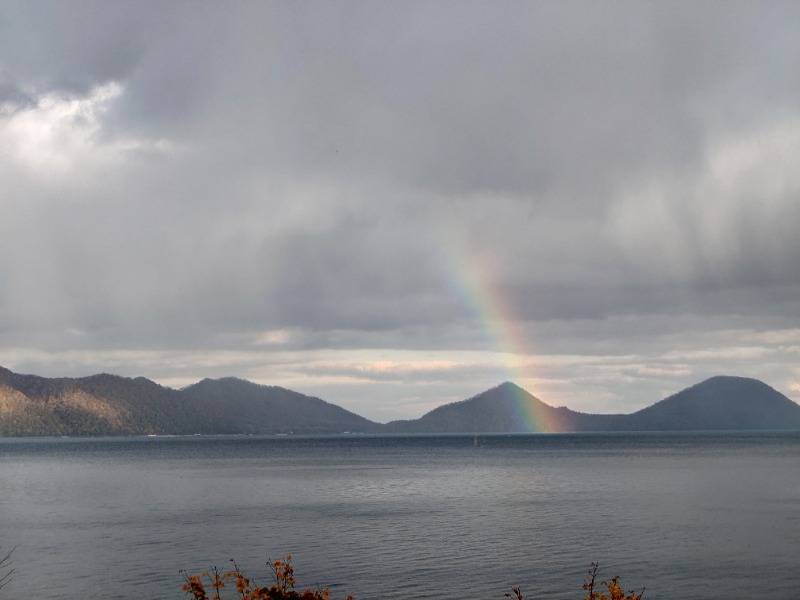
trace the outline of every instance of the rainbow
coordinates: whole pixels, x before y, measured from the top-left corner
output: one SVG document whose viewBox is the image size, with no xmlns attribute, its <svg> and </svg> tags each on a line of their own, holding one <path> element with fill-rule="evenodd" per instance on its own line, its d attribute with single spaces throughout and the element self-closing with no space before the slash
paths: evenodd
<svg viewBox="0 0 800 600">
<path fill-rule="evenodd" d="M 481 327 L 481 332 L 494 363 L 499 365 L 499 378 L 512 382 L 531 382 L 536 380 L 535 370 L 536 362 L 522 333 L 523 329 L 514 325 L 519 321 L 501 293 L 492 274 L 497 272 L 479 252 L 457 251 L 457 244 L 443 244 L 440 266 L 441 275 L 451 293 Z M 535 433 L 546 433 L 572 430 L 562 412 L 545 404 L 515 385 L 507 388 L 512 400 L 509 417 L 520 432 Z"/>
<path fill-rule="evenodd" d="M 514 409 L 515 424 L 520 432 L 529 433 L 553 433 L 570 431 L 574 430 L 567 413 L 547 405 L 521 388 L 514 386 L 510 392 Z"/>
</svg>

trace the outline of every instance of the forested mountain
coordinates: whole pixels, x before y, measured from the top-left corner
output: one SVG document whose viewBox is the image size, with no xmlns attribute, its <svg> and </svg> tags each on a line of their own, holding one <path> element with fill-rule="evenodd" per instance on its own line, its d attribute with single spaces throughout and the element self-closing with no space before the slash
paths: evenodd
<svg viewBox="0 0 800 600">
<path fill-rule="evenodd" d="M 387 424 L 387 430 L 406 433 L 541 432 L 736 430 L 800 430 L 800 406 L 764 383 L 754 379 L 718 375 L 632 414 L 590 414 L 576 412 L 564 407 L 556 408 L 549 406 L 512 383 L 506 383 L 469 399 L 439 407 L 414 421 L 398 421 Z"/>
<path fill-rule="evenodd" d="M 20 375 L 0 367 L 0 435 L 27 435 L 31 436 L 76 435 L 94 434 L 101 435 L 188 433 L 194 429 L 187 421 L 187 414 L 193 420 L 204 421 L 203 415 L 193 415 L 191 399 L 178 391 L 164 387 L 144 378 L 131 379 L 107 374 L 101 374 L 83 378 L 45 378 L 33 375 Z M 212 423 L 207 422 L 201 431 L 212 431 Z"/>
<path fill-rule="evenodd" d="M 180 391 L 161 386 L 143 377 L 127 378 L 105 373 L 82 378 L 50 378 L 17 374 L 0 367 L 0 436 L 125 435 L 170 434 L 269 434 L 394 433 L 509 433 L 528 432 L 714 430 L 800 429 L 800 406 L 759 380 L 736 377 L 713 377 L 632 414 L 604 415 L 580 413 L 564 407 L 551 407 L 510 381 L 463 401 L 440 406 L 416 420 L 394 421 L 383 426 L 325 401 L 276 386 L 265 386 L 234 378 L 205 379 Z"/>
<path fill-rule="evenodd" d="M 386 430 L 391 432 L 414 433 L 493 433 L 539 431 L 572 431 L 575 418 L 581 414 L 564 407 L 558 408 L 551 407 L 515 384 L 507 382 L 471 398 L 438 407 L 418 419 L 389 422 L 386 426 Z"/>
<path fill-rule="evenodd" d="M 643 430 L 755 430 L 800 429 L 800 407 L 787 397 L 760 381 L 748 378 L 725 376 L 717 376 L 704 381 L 626 417 L 630 429 Z"/>
<path fill-rule="evenodd" d="M 276 386 L 265 386 L 235 378 L 225 378 L 216 380 L 206 379 L 184 389 L 183 393 L 189 396 L 212 415 L 216 423 L 218 433 L 311 433 L 374 432 L 380 431 L 380 425 L 323 400 Z"/>
<path fill-rule="evenodd" d="M 0 367 L 0 436 L 119 435 L 242 433 L 338 433 L 346 431 L 373 431 L 377 424 L 324 401 L 278 387 L 264 386 L 236 379 L 204 380 L 181 391 L 163 387 L 143 377 L 133 379 L 104 374 L 81 378 L 47 378 L 31 375 L 19 375 Z"/>
</svg>

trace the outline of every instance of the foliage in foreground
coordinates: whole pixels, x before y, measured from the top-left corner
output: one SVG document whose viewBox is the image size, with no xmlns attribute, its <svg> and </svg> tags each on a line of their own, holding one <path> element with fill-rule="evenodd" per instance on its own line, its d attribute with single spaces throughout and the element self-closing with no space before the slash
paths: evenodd
<svg viewBox="0 0 800 600">
<path fill-rule="evenodd" d="M 275 581 L 273 585 L 261 587 L 244 574 L 236 563 L 232 560 L 233 568 L 226 572 L 221 572 L 215 568 L 199 575 L 183 572 L 184 578 L 183 590 L 195 600 L 222 600 L 223 596 L 221 590 L 230 584 L 236 591 L 236 596 L 230 596 L 244 600 L 331 600 L 330 589 L 310 589 L 300 592 L 295 590 L 295 581 L 294 572 L 291 562 L 291 555 L 287 554 L 283 560 L 275 560 L 270 565 Z M 206 586 L 213 590 L 209 593 L 205 590 Z M 347 596 L 347 600 L 353 600 L 352 596 Z"/>
<path fill-rule="evenodd" d="M 286 555 L 283 560 L 275 560 L 270 564 L 275 582 L 269 586 L 260 587 L 244 574 L 236 563 L 232 561 L 233 569 L 221 573 L 217 568 L 198 574 L 191 574 L 181 571 L 184 577 L 183 590 L 195 600 L 223 600 L 223 598 L 237 598 L 241 600 L 331 600 L 330 589 L 307 589 L 301 592 L 295 590 L 295 579 L 290 555 Z M 592 563 L 582 589 L 588 593 L 583 600 L 641 600 L 644 590 L 638 594 L 632 591 L 626 594 L 622 587 L 619 576 L 597 582 L 599 563 Z M 520 588 L 515 586 L 510 593 L 505 593 L 505 597 L 515 600 L 525 600 Z M 236 590 L 234 595 L 224 596 L 222 590 L 229 586 Z M 345 600 L 354 600 L 348 595 Z M 207 593 L 206 586 L 212 591 Z"/>
</svg>

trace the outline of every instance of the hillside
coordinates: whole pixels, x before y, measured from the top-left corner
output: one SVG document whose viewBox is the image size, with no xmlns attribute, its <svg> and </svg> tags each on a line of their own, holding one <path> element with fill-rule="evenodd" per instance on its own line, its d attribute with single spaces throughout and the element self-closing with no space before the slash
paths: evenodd
<svg viewBox="0 0 800 600">
<path fill-rule="evenodd" d="M 486 391 L 469 399 L 441 406 L 433 410 L 416 420 L 394 421 L 386 425 L 386 431 L 408 433 L 467 433 L 556 432 L 575 431 L 579 420 L 583 416 L 565 407 L 555 408 L 548 405 L 518 386 L 510 382 L 505 382 L 499 386 Z"/>
<path fill-rule="evenodd" d="M 242 433 L 253 434 L 276 433 L 297 433 L 314 434 L 352 432 L 375 432 L 380 429 L 380 425 L 325 401 L 276 386 L 265 386 L 235 378 L 225 378 L 216 380 L 206 379 L 181 390 L 214 416 L 218 433 Z"/>
<path fill-rule="evenodd" d="M 755 379 L 727 376 L 717 376 L 704 381 L 628 416 L 626 421 L 630 429 L 641 430 L 753 430 L 800 429 L 800 406 L 766 384 Z"/>
<path fill-rule="evenodd" d="M 274 386 L 265 386 L 234 378 L 206 379 L 180 390 L 163 387 L 143 377 L 131 378 L 102 374 L 81 378 L 51 378 L 17 374 L 0 367 L 0 436 L 125 435 L 165 434 L 262 434 L 409 433 L 416 434 L 623 431 L 752 430 L 800 429 L 800 406 L 762 382 L 748 378 L 722 376 L 711 378 L 632 414 L 603 415 L 580 413 L 564 407 L 551 407 L 510 381 L 463 401 L 440 406 L 417 419 L 378 424 L 326 401 Z"/>
<path fill-rule="evenodd" d="M 101 374 L 83 378 L 45 378 L 33 375 L 19 375 L 0 367 L 0 435 L 50 436 L 55 435 L 117 435 L 206 432 L 213 430 L 213 423 L 195 411 L 190 398 L 175 390 L 163 387 L 145 378 L 132 379 L 106 374 Z M 186 414 L 193 415 L 189 423 Z"/>
<path fill-rule="evenodd" d="M 610 415 L 580 413 L 563 407 L 557 408 L 549 406 L 512 383 L 506 383 L 469 399 L 439 407 L 414 421 L 397 421 L 386 425 L 390 431 L 409 433 L 492 433 L 626 431 L 752 430 L 800 430 L 800 406 L 759 380 L 718 375 L 634 413 Z"/>
<path fill-rule="evenodd" d="M 106 374 L 80 378 L 45 378 L 33 375 L 20 375 L 0 367 L 0 436 L 117 435 L 243 433 L 340 433 L 346 431 L 373 432 L 378 425 L 335 405 L 282 388 L 263 386 L 237 379 L 204 380 L 183 390 L 163 387 L 143 377 L 133 379 Z"/>
<path fill-rule="evenodd" d="M 402 433 L 506 433 L 603 431 L 614 430 L 622 415 L 596 415 L 577 412 L 565 407 L 551 407 L 512 382 L 507 382 L 468 399 L 438 407 L 416 420 L 395 421 L 386 425 L 387 431 Z"/>
</svg>

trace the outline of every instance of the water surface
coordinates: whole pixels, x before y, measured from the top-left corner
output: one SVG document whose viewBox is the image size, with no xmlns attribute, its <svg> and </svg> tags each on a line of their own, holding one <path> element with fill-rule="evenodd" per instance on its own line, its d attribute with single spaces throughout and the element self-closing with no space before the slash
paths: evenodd
<svg viewBox="0 0 800 600">
<path fill-rule="evenodd" d="M 599 561 L 603 575 L 621 574 L 626 588 L 647 586 L 646 598 L 747 599 L 764 596 L 796 600 L 800 582 L 800 433 L 627 434 L 484 436 L 459 436 L 387 437 L 214 437 L 0 440 L 0 546 L 18 546 L 13 556 L 16 575 L 0 597 L 161 599 L 182 597 L 179 568 L 199 571 L 215 564 L 224 568 L 231 557 L 263 584 L 271 580 L 265 561 L 292 552 L 299 586 L 331 586 L 337 599 L 350 592 L 360 600 L 413 598 L 502 598 L 512 585 L 521 585 L 526 596 L 534 599 L 581 598 L 581 581 L 591 561 Z"/>
</svg>

